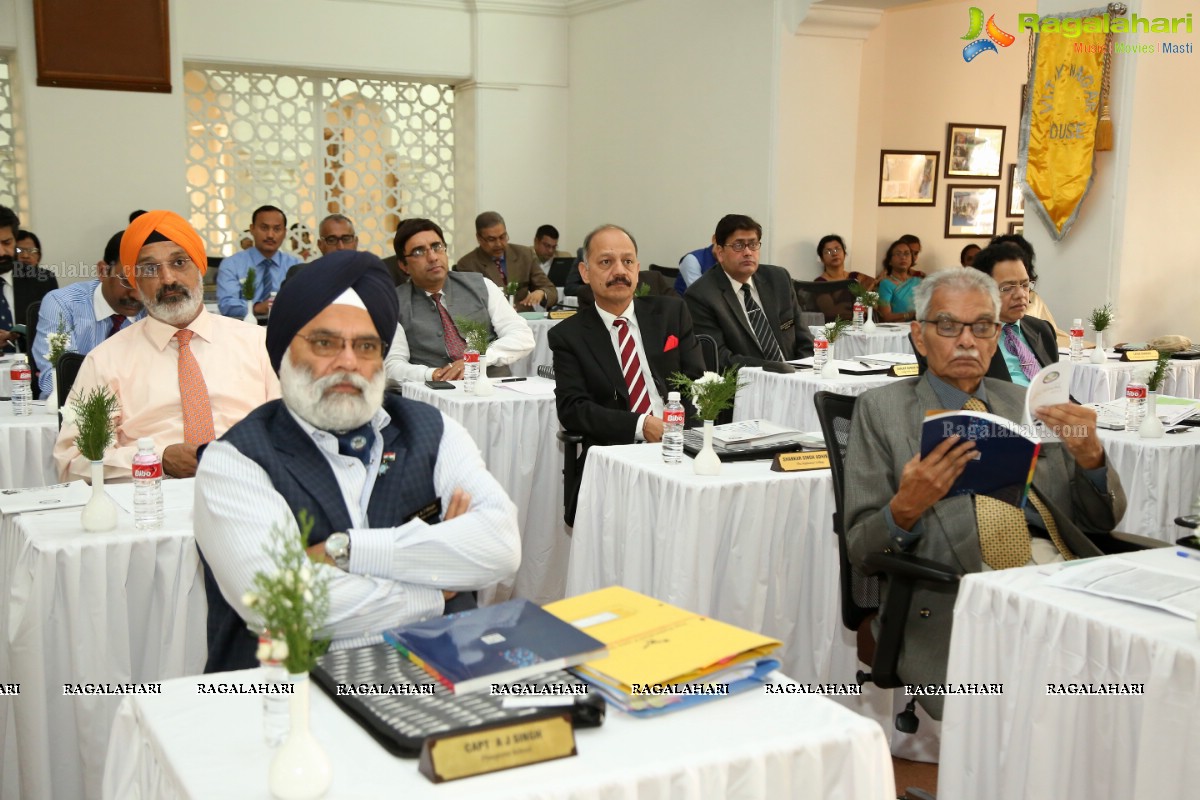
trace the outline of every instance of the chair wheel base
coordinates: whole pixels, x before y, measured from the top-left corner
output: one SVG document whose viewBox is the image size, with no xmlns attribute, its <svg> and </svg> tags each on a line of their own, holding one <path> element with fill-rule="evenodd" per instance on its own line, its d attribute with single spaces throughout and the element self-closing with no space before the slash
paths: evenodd
<svg viewBox="0 0 1200 800">
<path fill-rule="evenodd" d="M 860 687 L 867 683 L 872 681 L 872 677 L 871 673 L 858 670 L 856 673 L 856 682 Z"/>
<path fill-rule="evenodd" d="M 914 698 L 907 703 L 905 710 L 896 716 L 895 723 L 895 727 L 900 731 L 907 734 L 915 734 L 919 727 L 919 720 L 915 712 L 916 699 Z"/>
</svg>

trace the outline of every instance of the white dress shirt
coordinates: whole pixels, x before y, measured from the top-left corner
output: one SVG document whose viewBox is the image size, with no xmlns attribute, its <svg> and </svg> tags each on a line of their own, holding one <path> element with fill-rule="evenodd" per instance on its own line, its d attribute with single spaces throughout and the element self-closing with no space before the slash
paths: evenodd
<svg viewBox="0 0 1200 800">
<path fill-rule="evenodd" d="M 491 324 L 498 338 L 488 345 L 486 357 L 488 366 L 506 366 L 524 357 L 534 350 L 535 342 L 532 330 L 527 322 L 514 310 L 501 289 L 489 280 L 484 280 L 487 293 L 487 308 Z M 385 362 L 385 373 L 390 380 L 420 382 L 432 379 L 435 370 L 445 366 L 433 367 L 411 363 L 407 334 L 399 324 Z"/>
<path fill-rule="evenodd" d="M 381 461 L 383 438 L 376 436 L 369 468 L 357 458 L 339 454 L 335 437 L 294 416 L 330 464 L 355 527 L 350 529 L 351 553 L 347 572 L 323 563 L 314 568 L 329 579 L 330 611 L 321 635 L 332 637 L 332 650 L 380 643 L 383 630 L 444 613 L 443 590 L 470 592 L 509 578 L 520 564 L 521 545 L 515 506 L 483 464 L 478 448 L 462 426 L 443 414 L 443 431 L 432 479 L 444 513 L 456 487 L 464 490 L 472 498 L 467 513 L 433 526 L 418 518 L 393 528 L 371 528 L 366 509 Z M 195 484 L 194 527 L 196 538 L 229 604 L 244 619 L 256 624 L 256 613 L 242 602 L 257 573 L 275 569 L 265 549 L 273 526 L 283 527 L 289 535 L 300 535 L 293 513 L 264 470 L 227 442 L 210 443 L 198 470 Z M 390 423 L 391 417 L 381 408 L 370 422 L 378 433 Z"/>
<path fill-rule="evenodd" d="M 760 309 L 764 308 L 760 295 L 755 285 L 752 277 L 744 284 L 735 279 L 722 269 L 722 271 L 731 284 L 738 301 L 742 309 L 748 324 L 750 324 L 744 296 L 742 289 L 743 285 L 750 287 L 752 297 L 758 305 Z M 713 268 L 720 268 L 719 264 Z M 752 323 L 750 328 L 753 330 Z"/>
<path fill-rule="evenodd" d="M 664 402 L 658 391 L 651 373 L 642 340 L 634 306 L 632 300 L 621 315 L 613 315 L 596 305 L 595 308 L 607 328 L 619 364 L 621 364 L 621 353 L 619 341 L 619 332 L 613 324 L 618 317 L 625 320 L 632 336 L 639 359 L 651 406 L 650 412 L 639 417 L 635 432 L 635 441 L 645 441 L 643 430 L 646 416 L 656 416 L 661 418 Z"/>
</svg>

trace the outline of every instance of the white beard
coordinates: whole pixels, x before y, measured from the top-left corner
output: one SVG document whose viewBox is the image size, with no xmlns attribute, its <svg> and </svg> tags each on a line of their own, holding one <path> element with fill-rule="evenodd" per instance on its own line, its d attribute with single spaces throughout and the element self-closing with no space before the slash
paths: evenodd
<svg viewBox="0 0 1200 800">
<path fill-rule="evenodd" d="M 316 380 L 308 367 L 293 364 L 289 349 L 282 358 L 279 374 L 282 400 L 289 409 L 318 429 L 336 433 L 343 433 L 367 423 L 381 407 L 386 383 L 386 373 L 381 367 L 370 381 L 355 372 L 338 372 Z M 339 392 L 326 395 L 328 388 L 339 383 L 349 383 L 362 391 L 360 395 Z"/>
<path fill-rule="evenodd" d="M 154 298 L 149 298 L 142 295 L 142 299 L 148 315 L 168 325 L 176 326 L 188 324 L 198 315 L 203 298 L 201 290 L 192 290 L 185 287 L 186 297 L 172 302 L 164 302 Z"/>
</svg>

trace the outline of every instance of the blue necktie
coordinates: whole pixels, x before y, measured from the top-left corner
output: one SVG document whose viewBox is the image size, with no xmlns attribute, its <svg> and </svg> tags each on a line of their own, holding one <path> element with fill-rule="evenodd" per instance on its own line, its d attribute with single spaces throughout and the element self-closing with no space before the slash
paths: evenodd
<svg viewBox="0 0 1200 800">
<path fill-rule="evenodd" d="M 261 285 L 263 290 L 260 298 L 260 302 L 267 300 L 275 289 L 274 284 L 274 278 L 271 271 L 275 264 L 272 259 L 265 259 L 260 265 L 261 274 L 262 276 Z"/>
</svg>

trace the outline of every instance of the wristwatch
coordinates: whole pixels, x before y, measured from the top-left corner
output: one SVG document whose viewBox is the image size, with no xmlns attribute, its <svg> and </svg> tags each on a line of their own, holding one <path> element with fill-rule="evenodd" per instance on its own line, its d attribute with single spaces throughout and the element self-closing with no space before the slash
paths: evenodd
<svg viewBox="0 0 1200 800">
<path fill-rule="evenodd" d="M 325 542 L 325 553 L 333 560 L 336 567 L 344 571 L 348 571 L 351 545 L 349 534 L 345 532 L 336 532 L 329 535 Z"/>
</svg>

